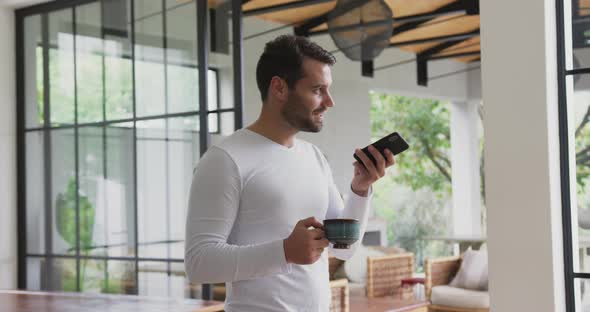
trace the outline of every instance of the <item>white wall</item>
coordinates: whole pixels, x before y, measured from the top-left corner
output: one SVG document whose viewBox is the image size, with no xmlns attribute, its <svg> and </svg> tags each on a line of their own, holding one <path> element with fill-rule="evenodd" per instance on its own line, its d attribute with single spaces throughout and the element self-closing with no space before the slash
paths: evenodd
<svg viewBox="0 0 590 312">
<path fill-rule="evenodd" d="M 485 111 L 484 123 L 486 143 L 485 154 L 486 188 L 487 193 L 489 269 L 491 310 L 504 312 L 519 311 L 555 312 L 564 311 L 564 280 L 561 218 L 557 94 L 555 0 L 529 0 L 525 1 L 495 0 L 480 2 L 482 41 L 482 86 Z M 523 24 L 523 11 L 527 16 L 527 22 Z"/>
<path fill-rule="evenodd" d="M 17 261 L 16 238 L 16 138 L 15 88 L 14 28 L 14 14 L 12 10 L 0 6 L 0 42 L 2 42 L 2 49 L 0 49 L 0 112 L 0 158 L 0 201 L 0 289 L 16 288 L 16 265 Z"/>
<path fill-rule="evenodd" d="M 331 164 L 336 183 L 341 190 L 348 188 L 352 174 L 353 153 L 355 148 L 365 146 L 370 143 L 369 91 L 374 90 L 391 93 L 463 101 L 467 99 L 467 74 L 461 74 L 430 82 L 428 88 L 416 85 L 416 66 L 414 62 L 376 72 L 374 78 L 361 77 L 361 63 L 348 60 L 343 53 L 336 53 L 337 62 L 332 71 L 333 80 L 332 93 L 336 105 L 327 113 L 324 129 L 318 134 L 301 133 L 301 137 L 319 146 L 326 155 Z M 292 27 L 247 40 L 243 44 L 244 52 L 245 102 L 245 126 L 257 119 L 261 106 L 261 102 L 255 78 L 255 70 L 258 59 L 264 48 L 265 43 L 282 34 L 292 34 Z M 416 57 L 415 55 L 393 48 L 384 50 L 375 61 L 375 68 Z M 244 19 L 244 37 L 277 27 L 277 24 L 262 21 L 256 18 L 250 17 Z M 466 65 L 453 61 L 437 61 L 429 63 L 430 76 L 462 69 Z M 329 51 L 337 49 L 328 34 L 310 38 Z"/>
<path fill-rule="evenodd" d="M 479 170 L 480 166 L 479 137 L 479 125 L 478 102 L 474 101 L 467 102 L 460 102 L 456 101 L 451 103 L 451 114 L 450 127 L 451 141 L 452 185 L 453 211 L 452 215 L 453 225 L 453 235 L 460 237 L 478 237 L 482 236 L 480 182 L 480 174 Z"/>
</svg>

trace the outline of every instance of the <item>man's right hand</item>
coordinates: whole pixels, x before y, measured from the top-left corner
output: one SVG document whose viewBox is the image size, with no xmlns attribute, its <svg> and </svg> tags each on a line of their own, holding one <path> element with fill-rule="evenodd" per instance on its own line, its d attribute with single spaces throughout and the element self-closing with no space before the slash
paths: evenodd
<svg viewBox="0 0 590 312">
<path fill-rule="evenodd" d="M 325 237 L 322 223 L 313 217 L 309 217 L 298 222 L 289 237 L 284 240 L 284 250 L 286 259 L 288 263 L 301 264 L 313 264 L 319 259 L 325 247 L 329 246 L 329 242 Z M 309 229 L 309 227 L 314 227 L 314 229 Z"/>
</svg>

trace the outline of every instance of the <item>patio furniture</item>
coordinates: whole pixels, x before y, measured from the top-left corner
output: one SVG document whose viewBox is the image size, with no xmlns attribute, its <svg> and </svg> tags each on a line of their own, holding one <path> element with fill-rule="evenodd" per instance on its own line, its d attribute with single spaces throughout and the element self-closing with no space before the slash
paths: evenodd
<svg viewBox="0 0 590 312">
<path fill-rule="evenodd" d="M 402 279 L 412 277 L 414 265 L 414 255 L 411 253 L 405 253 L 386 254 L 375 256 L 368 256 L 366 259 L 366 279 L 364 284 L 352 283 L 348 283 L 351 293 L 359 293 L 368 297 L 379 297 L 395 295 L 399 298 L 401 297 L 406 298 L 412 293 L 412 289 L 403 290 L 401 283 Z M 344 264 L 344 261 L 338 259 L 330 255 L 329 260 L 329 264 L 330 280 L 335 279 L 341 276 L 338 272 Z M 400 252 L 399 248 L 388 248 L 378 247 L 383 251 L 393 251 Z"/>
<path fill-rule="evenodd" d="M 425 270 L 426 276 L 425 281 L 426 299 L 432 303 L 429 306 L 429 312 L 489 312 L 489 295 L 487 291 L 478 291 L 459 288 L 448 286 L 460 268 L 462 258 L 459 256 L 432 259 L 425 259 Z"/>
<path fill-rule="evenodd" d="M 331 297 L 330 312 L 349 312 L 349 294 L 348 281 L 345 279 L 334 280 L 330 281 Z"/>
<path fill-rule="evenodd" d="M 404 289 L 402 286 L 402 280 L 406 278 L 411 278 L 414 270 L 414 257 L 412 253 L 405 253 L 401 254 L 390 255 L 379 257 L 367 257 L 367 278 L 366 293 L 369 298 L 393 295 L 398 295 L 403 298 L 407 298 L 414 291 L 411 289 Z"/>
</svg>

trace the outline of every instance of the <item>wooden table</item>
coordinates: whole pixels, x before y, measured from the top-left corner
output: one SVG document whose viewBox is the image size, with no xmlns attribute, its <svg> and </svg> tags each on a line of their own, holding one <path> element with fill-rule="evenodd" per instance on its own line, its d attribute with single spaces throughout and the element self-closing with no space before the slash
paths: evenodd
<svg viewBox="0 0 590 312">
<path fill-rule="evenodd" d="M 357 295 L 352 295 L 349 297 L 350 303 L 350 312 L 423 312 L 428 312 L 428 302 L 424 301 L 412 300 L 414 299 L 404 300 L 393 297 L 387 297 L 369 298 L 365 296 Z"/>
<path fill-rule="evenodd" d="M 150 297 L 123 295 L 86 294 L 74 293 L 38 292 L 24 291 L 0 291 L 0 311 L 21 312 L 116 312 L 160 312 L 164 311 L 187 312 L 210 312 L 223 311 L 224 306 L 223 302 L 188 299 L 154 298 Z"/>
</svg>

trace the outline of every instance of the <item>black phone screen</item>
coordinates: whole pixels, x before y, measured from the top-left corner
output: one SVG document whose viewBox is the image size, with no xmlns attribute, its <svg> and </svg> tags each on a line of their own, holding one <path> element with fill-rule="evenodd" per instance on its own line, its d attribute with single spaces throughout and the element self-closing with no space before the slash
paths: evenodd
<svg viewBox="0 0 590 312">
<path fill-rule="evenodd" d="M 408 149 L 409 145 L 398 132 L 394 132 L 371 144 L 384 156 L 384 150 L 388 149 L 395 155 L 396 155 Z M 362 149 L 362 150 L 367 156 L 376 166 L 376 161 L 375 159 L 368 149 L 368 146 Z M 359 157 L 355 154 L 352 155 L 360 164 L 364 164 Z"/>
</svg>

